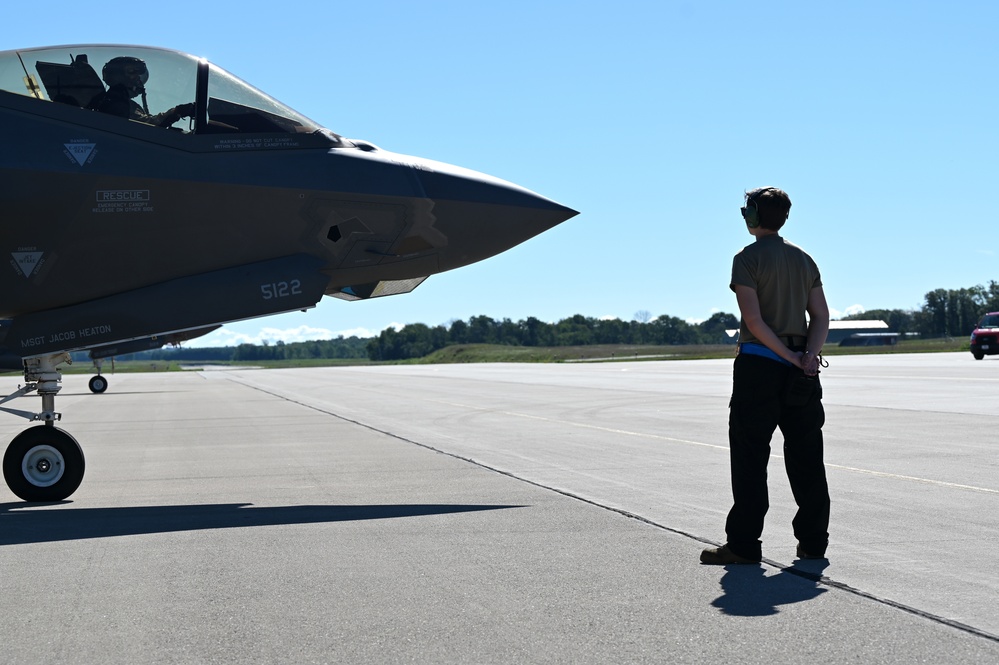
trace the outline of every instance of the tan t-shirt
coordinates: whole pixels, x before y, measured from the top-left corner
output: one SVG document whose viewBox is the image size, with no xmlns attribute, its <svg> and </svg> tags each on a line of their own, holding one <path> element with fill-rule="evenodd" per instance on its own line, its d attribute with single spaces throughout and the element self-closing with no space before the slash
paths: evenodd
<svg viewBox="0 0 999 665">
<path fill-rule="evenodd" d="M 763 321 L 779 336 L 807 336 L 806 308 L 809 294 L 812 289 L 822 285 L 818 267 L 811 257 L 800 248 L 776 234 L 760 236 L 757 241 L 746 247 L 734 257 L 730 287 L 734 292 L 736 284 L 753 288 L 757 292 Z M 741 321 L 739 342 L 759 342 Z"/>
</svg>

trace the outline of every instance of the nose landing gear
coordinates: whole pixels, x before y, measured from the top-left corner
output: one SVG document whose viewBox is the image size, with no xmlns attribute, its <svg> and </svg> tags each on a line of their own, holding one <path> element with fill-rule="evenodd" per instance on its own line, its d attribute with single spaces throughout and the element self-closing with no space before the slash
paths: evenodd
<svg viewBox="0 0 999 665">
<path fill-rule="evenodd" d="M 42 412 L 35 413 L 3 407 L 0 410 L 35 421 L 43 421 L 42 425 L 30 428 L 17 435 L 8 446 L 2 463 L 4 479 L 11 491 L 21 499 L 31 502 L 54 502 L 63 500 L 71 495 L 82 482 L 85 470 L 85 459 L 81 448 L 74 437 L 53 424 L 62 417 L 54 409 L 55 396 L 61 388 L 61 372 L 56 368 L 64 362 L 71 362 L 69 354 L 62 354 L 26 359 L 24 365 L 25 386 L 0 401 L 2 403 L 32 392 L 37 392 L 42 399 Z"/>
<path fill-rule="evenodd" d="M 27 429 L 15 437 L 9 445 L 3 459 L 3 476 L 10 490 L 21 499 L 31 502 L 54 502 L 63 500 L 72 494 L 82 482 L 85 469 L 85 459 L 81 448 L 75 438 L 63 430 L 52 426 L 42 425 Z"/>
</svg>

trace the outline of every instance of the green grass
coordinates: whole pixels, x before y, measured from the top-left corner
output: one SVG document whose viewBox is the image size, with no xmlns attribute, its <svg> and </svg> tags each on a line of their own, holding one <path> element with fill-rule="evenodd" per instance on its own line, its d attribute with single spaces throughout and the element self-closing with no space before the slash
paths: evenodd
<svg viewBox="0 0 999 665">
<path fill-rule="evenodd" d="M 526 347 L 478 344 L 449 346 L 417 361 L 421 363 L 460 363 L 505 362 L 545 363 L 560 362 L 646 360 L 708 358 L 734 356 L 734 347 L 730 345 L 680 345 L 676 346 L 612 345 L 597 345 L 550 347 Z"/>
<path fill-rule="evenodd" d="M 424 358 L 409 362 L 426 363 L 539 362 L 612 362 L 616 361 L 732 358 L 735 354 L 735 345 L 687 345 L 665 346 L 620 345 L 596 345 L 561 347 L 523 347 L 492 345 L 454 345 L 436 352 Z M 822 352 L 825 356 L 844 355 L 952 352 L 969 351 L 969 341 L 961 339 L 905 340 L 893 346 L 863 347 L 841 347 L 837 345 L 827 345 Z"/>
<path fill-rule="evenodd" d="M 180 371 L 180 363 L 160 361 L 116 361 L 112 367 L 110 360 L 105 360 L 101 370 L 103 374 L 138 372 L 151 372 Z M 59 370 L 64 374 L 96 374 L 93 364 L 89 362 L 76 361 L 72 364 L 64 364 L 59 366 Z"/>
<path fill-rule="evenodd" d="M 278 361 L 120 361 L 115 361 L 113 367 L 110 360 L 106 360 L 102 367 L 102 373 L 164 372 L 187 371 L 183 368 L 196 368 L 203 365 L 218 366 L 272 368 L 292 368 L 369 365 L 374 363 L 365 359 L 293 359 Z M 71 365 L 62 365 L 59 369 L 65 374 L 94 374 L 95 370 L 91 362 L 78 362 Z"/>
<path fill-rule="evenodd" d="M 478 344 L 448 346 L 423 358 L 390 363 L 377 363 L 363 359 L 305 359 L 278 361 L 214 361 L 208 362 L 186 361 L 115 361 L 113 369 L 110 361 L 105 361 L 102 373 L 167 372 L 181 371 L 183 366 L 214 365 L 227 365 L 235 367 L 290 368 L 375 365 L 380 364 L 431 364 L 503 362 L 518 363 L 603 362 L 646 360 L 663 360 L 731 358 L 735 355 L 735 345 L 687 345 L 665 346 L 643 345 L 597 345 L 558 347 L 530 347 Z M 909 340 L 903 341 L 894 346 L 865 347 L 841 347 L 837 345 L 827 345 L 822 352 L 825 356 L 849 355 L 950 352 L 969 352 L 969 342 L 966 338 L 951 339 Z M 62 365 L 61 370 L 67 374 L 91 374 L 95 371 L 90 363 L 78 362 L 72 365 Z"/>
<path fill-rule="evenodd" d="M 970 342 L 967 336 L 959 338 L 949 338 L 905 340 L 900 342 L 894 346 L 872 347 L 841 347 L 837 345 L 827 345 L 823 350 L 824 355 L 844 355 L 916 353 L 957 352 L 970 352 Z"/>
</svg>

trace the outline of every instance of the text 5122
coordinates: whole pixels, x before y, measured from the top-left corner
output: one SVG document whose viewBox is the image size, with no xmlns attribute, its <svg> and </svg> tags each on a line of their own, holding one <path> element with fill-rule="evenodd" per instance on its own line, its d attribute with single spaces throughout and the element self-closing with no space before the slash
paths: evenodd
<svg viewBox="0 0 999 665">
<path fill-rule="evenodd" d="M 267 300 L 283 298 L 302 294 L 301 283 L 299 279 L 293 279 L 289 281 L 282 281 L 260 285 L 261 296 L 263 300 Z"/>
</svg>

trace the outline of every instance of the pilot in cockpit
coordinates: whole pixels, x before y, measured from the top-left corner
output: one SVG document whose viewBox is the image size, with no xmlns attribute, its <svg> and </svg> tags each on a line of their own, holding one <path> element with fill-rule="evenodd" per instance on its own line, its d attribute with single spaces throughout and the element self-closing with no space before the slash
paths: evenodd
<svg viewBox="0 0 999 665">
<path fill-rule="evenodd" d="M 146 98 L 145 84 L 149 78 L 149 73 L 144 61 L 136 57 L 122 56 L 110 60 L 103 66 L 102 77 L 108 87 L 107 91 L 96 96 L 89 106 L 93 109 L 106 113 L 162 127 L 169 127 L 183 117 L 192 117 L 196 111 L 193 103 L 181 104 L 159 114 L 150 114 Z M 132 100 L 141 94 L 142 105 Z"/>
</svg>

